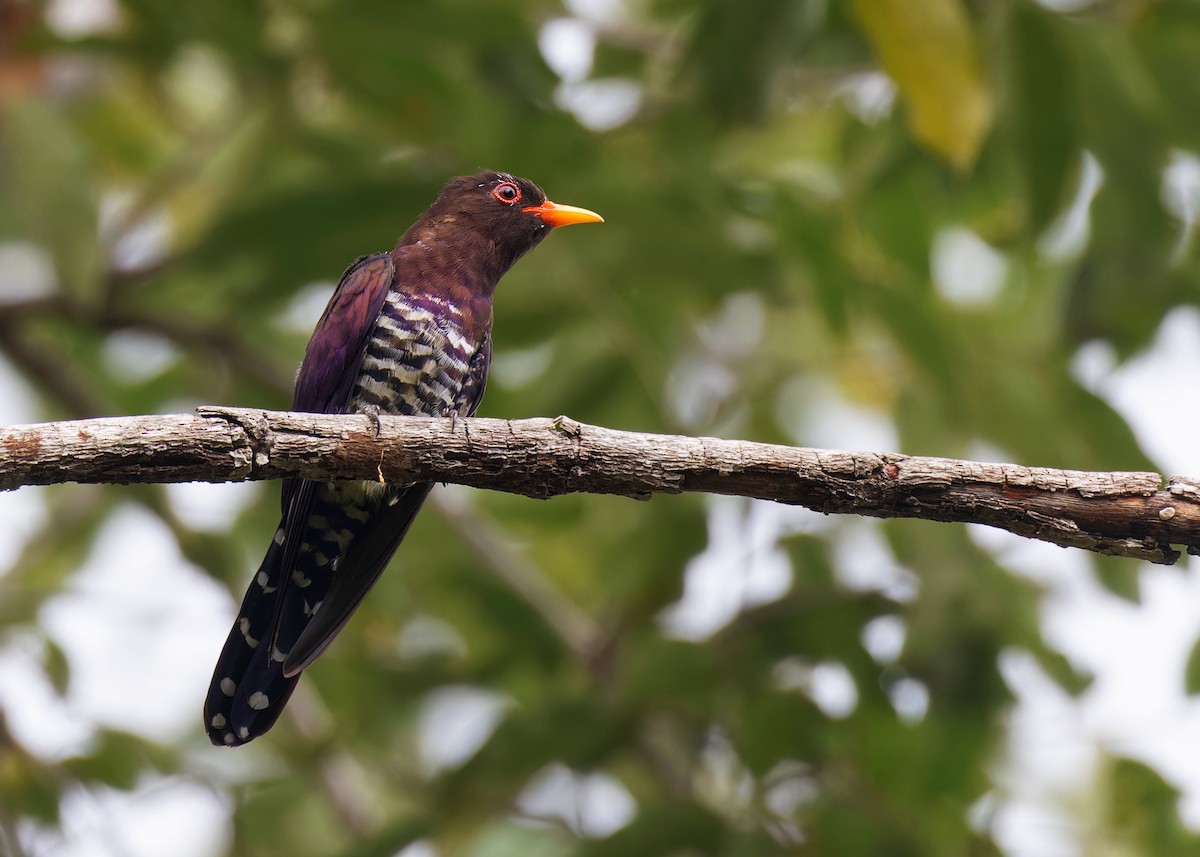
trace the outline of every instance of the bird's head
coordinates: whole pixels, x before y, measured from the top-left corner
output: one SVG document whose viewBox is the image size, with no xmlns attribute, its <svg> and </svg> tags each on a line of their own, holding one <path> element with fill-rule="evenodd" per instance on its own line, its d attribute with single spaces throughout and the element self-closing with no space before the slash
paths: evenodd
<svg viewBox="0 0 1200 857">
<path fill-rule="evenodd" d="M 473 175 L 454 178 L 447 183 L 438 198 L 415 226 L 435 230 L 439 238 L 448 233 L 492 247 L 504 270 L 541 241 L 553 228 L 577 223 L 604 222 L 601 216 L 589 210 L 551 202 L 541 188 L 530 180 L 486 169 Z"/>
</svg>

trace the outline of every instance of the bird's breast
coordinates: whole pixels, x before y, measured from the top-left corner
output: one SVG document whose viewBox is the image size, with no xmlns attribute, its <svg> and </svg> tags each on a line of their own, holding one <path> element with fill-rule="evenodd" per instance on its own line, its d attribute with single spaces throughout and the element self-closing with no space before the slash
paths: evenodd
<svg viewBox="0 0 1200 857">
<path fill-rule="evenodd" d="M 357 380 L 347 410 L 353 412 L 377 408 L 380 412 L 407 415 L 441 415 L 455 409 L 478 343 L 465 332 L 466 322 L 461 311 L 449 301 L 433 296 L 414 297 L 394 290 L 389 294 L 369 336 Z"/>
</svg>

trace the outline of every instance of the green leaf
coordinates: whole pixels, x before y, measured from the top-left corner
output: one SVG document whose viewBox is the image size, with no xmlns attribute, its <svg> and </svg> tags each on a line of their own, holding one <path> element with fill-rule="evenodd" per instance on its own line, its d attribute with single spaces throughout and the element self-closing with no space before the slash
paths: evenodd
<svg viewBox="0 0 1200 857">
<path fill-rule="evenodd" d="M 1006 65 L 1011 101 L 1006 107 L 1015 138 L 1014 151 L 1025 177 L 1025 188 L 1029 203 L 1029 228 L 1034 235 L 1040 234 L 1066 203 L 1083 147 L 1078 125 L 1078 93 L 1074 85 L 1075 70 L 1061 29 L 1064 25 L 1060 18 L 1032 2 L 1023 1 L 1012 4 L 1004 40 L 1009 53 Z"/>
<path fill-rule="evenodd" d="M 7 156 L 2 175 L 9 201 L 21 214 L 26 237 L 44 246 L 54 261 L 61 288 L 80 296 L 91 296 L 101 261 L 97 241 L 97 191 L 94 184 L 89 149 L 77 130 L 63 114 L 40 102 L 23 100 L 4 111 L 0 132 Z"/>
<path fill-rule="evenodd" d="M 958 0 L 856 0 L 854 10 L 885 71 L 895 81 L 905 102 L 913 135 L 917 140 L 960 172 L 970 169 L 992 125 L 992 100 L 983 78 L 978 43 L 965 9 Z"/>
<path fill-rule="evenodd" d="M 575 852 L 572 839 L 560 830 L 518 826 L 510 822 L 491 826 L 481 834 L 467 854 L 471 857 L 507 857 L 518 854 L 530 857 L 567 857 Z"/>
<path fill-rule="evenodd" d="M 1141 603 L 1140 585 L 1142 568 L 1139 563 L 1127 558 L 1096 555 L 1092 558 L 1098 579 L 1109 592 L 1134 604 Z"/>
<path fill-rule="evenodd" d="M 1186 663 L 1184 674 L 1184 688 L 1186 693 L 1190 695 L 1200 694 L 1200 637 L 1193 645 Z"/>
<path fill-rule="evenodd" d="M 131 790 L 136 786 L 144 765 L 149 759 L 144 742 L 135 736 L 114 731 L 106 731 L 101 733 L 94 748 L 89 751 L 87 755 L 68 760 L 65 764 L 74 775 L 85 781 L 95 781 L 123 790 Z"/>
<path fill-rule="evenodd" d="M 1180 792 L 1156 771 L 1143 763 L 1126 759 L 1118 759 L 1113 762 L 1109 780 L 1108 810 L 1111 814 L 1113 840 L 1146 854 L 1185 854 L 1200 849 L 1200 838 L 1185 827 L 1175 807 Z"/>
<path fill-rule="evenodd" d="M 708 810 L 693 802 L 677 801 L 667 801 L 639 808 L 638 814 L 632 823 L 603 841 L 585 843 L 580 850 L 581 857 L 657 857 L 664 854 L 687 853 L 710 855 L 721 853 L 720 844 L 725 833 L 722 821 Z"/>
<path fill-rule="evenodd" d="M 65 695 L 70 679 L 70 665 L 65 653 L 59 645 L 52 640 L 46 639 L 43 644 L 42 666 L 53 687 L 60 696 Z"/>
</svg>

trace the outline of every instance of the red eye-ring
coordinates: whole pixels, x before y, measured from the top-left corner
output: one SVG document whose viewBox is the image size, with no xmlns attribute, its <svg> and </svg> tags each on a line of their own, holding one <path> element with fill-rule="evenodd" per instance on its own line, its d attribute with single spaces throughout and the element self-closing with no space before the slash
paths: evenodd
<svg viewBox="0 0 1200 857">
<path fill-rule="evenodd" d="M 521 191 L 516 185 L 510 182 L 502 182 L 495 187 L 492 191 L 492 195 L 497 201 L 510 206 L 516 204 L 521 198 Z"/>
</svg>

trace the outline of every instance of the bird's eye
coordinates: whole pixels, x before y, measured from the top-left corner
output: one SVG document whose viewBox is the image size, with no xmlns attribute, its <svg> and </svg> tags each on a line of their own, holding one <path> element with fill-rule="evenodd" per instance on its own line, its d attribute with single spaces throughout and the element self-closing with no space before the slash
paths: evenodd
<svg viewBox="0 0 1200 857">
<path fill-rule="evenodd" d="M 516 185 L 510 182 L 502 182 L 495 187 L 492 192 L 493 197 L 500 202 L 509 205 L 513 205 L 521 199 L 521 191 Z"/>
</svg>

